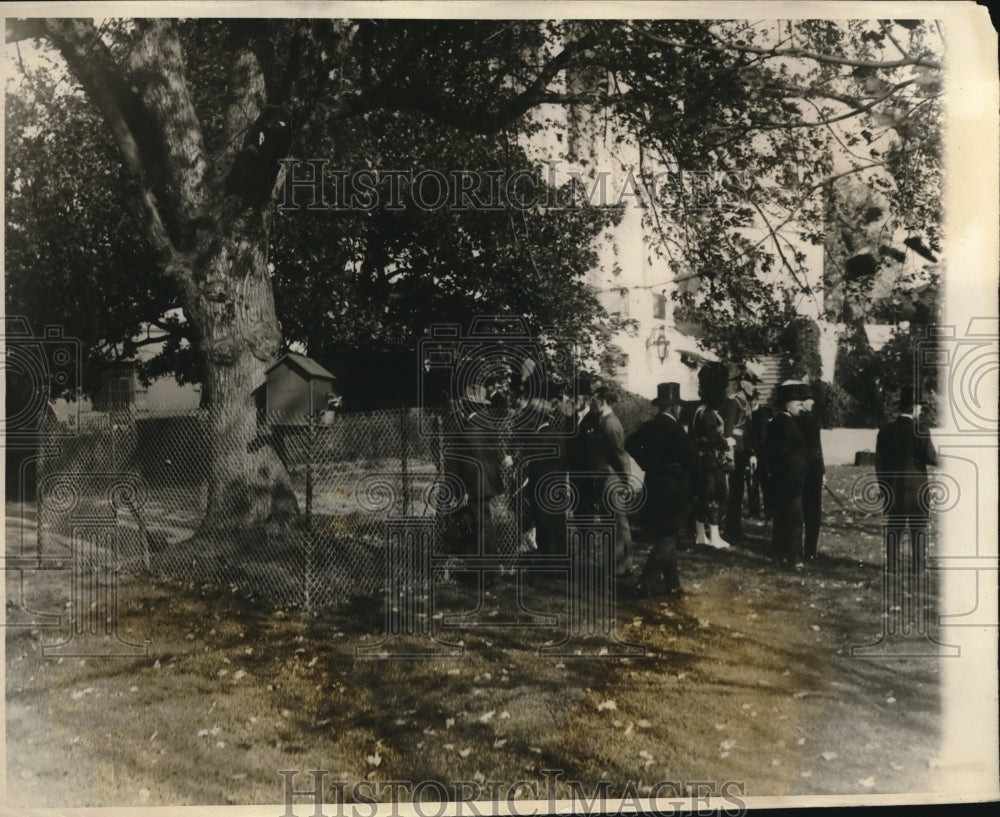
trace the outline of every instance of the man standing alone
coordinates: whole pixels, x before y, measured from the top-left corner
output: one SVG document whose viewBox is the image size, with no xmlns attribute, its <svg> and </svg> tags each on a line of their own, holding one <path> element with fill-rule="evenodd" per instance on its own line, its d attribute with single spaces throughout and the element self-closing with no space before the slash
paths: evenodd
<svg viewBox="0 0 1000 817">
<path fill-rule="evenodd" d="M 657 397 L 651 402 L 660 410 L 656 416 L 642 425 L 626 442 L 625 448 L 645 472 L 646 501 L 642 511 L 644 520 L 657 538 L 644 566 L 635 590 L 636 595 L 643 596 L 650 592 L 670 593 L 680 590 L 676 541 L 678 531 L 685 524 L 691 508 L 690 479 L 695 467 L 695 452 L 693 444 L 678 419 L 681 401 L 679 383 L 672 382 L 658 384 Z"/>
<path fill-rule="evenodd" d="M 764 454 L 768 477 L 773 517 L 773 549 L 775 563 L 780 566 L 802 568 L 803 507 L 802 502 L 806 469 L 806 444 L 795 418 L 803 409 L 804 384 L 786 381 L 777 387 L 777 412 L 768 425 Z"/>
<path fill-rule="evenodd" d="M 796 418 L 806 446 L 806 469 L 803 490 L 804 555 L 806 561 L 811 561 L 816 559 L 821 522 L 822 506 L 822 492 L 825 481 L 825 467 L 821 439 L 822 417 L 822 407 L 816 403 L 815 395 L 807 384 L 803 402 L 803 412 Z"/>
<path fill-rule="evenodd" d="M 915 400 L 914 387 L 902 387 L 899 405 L 899 415 L 879 431 L 876 444 L 876 474 L 884 503 L 887 570 L 889 577 L 891 608 L 898 606 L 902 587 L 899 569 L 899 551 L 904 534 L 908 531 L 910 536 L 911 560 L 909 573 L 911 594 L 919 594 L 924 588 L 925 561 L 929 525 L 928 466 L 937 466 L 936 451 L 929 436 L 918 435 L 915 424 L 922 408 Z M 926 627 L 923 610 L 918 608 L 920 627 Z"/>
</svg>

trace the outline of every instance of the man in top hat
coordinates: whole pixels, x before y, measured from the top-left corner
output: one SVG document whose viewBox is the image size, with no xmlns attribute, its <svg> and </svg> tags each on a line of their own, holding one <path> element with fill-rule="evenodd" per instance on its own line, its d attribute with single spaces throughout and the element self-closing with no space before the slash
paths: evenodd
<svg viewBox="0 0 1000 817">
<path fill-rule="evenodd" d="M 822 408 L 816 401 L 816 395 L 812 387 L 804 385 L 803 411 L 796 418 L 806 444 L 806 456 L 807 460 L 803 494 L 804 553 L 805 561 L 812 561 L 816 558 L 821 524 L 822 506 L 822 492 L 825 479 L 825 466 L 821 442 Z"/>
<path fill-rule="evenodd" d="M 886 524 L 887 566 L 890 574 L 897 574 L 900 541 L 907 530 L 910 534 L 912 559 L 911 570 L 916 576 L 923 570 L 929 520 L 929 503 L 926 495 L 928 479 L 927 467 L 937 465 L 936 451 L 929 435 L 918 434 L 915 426 L 922 406 L 915 400 L 915 389 L 911 386 L 903 386 L 899 401 L 899 416 L 881 428 L 876 440 L 876 474 L 883 499 Z"/>
<path fill-rule="evenodd" d="M 680 590 L 676 538 L 679 531 L 685 524 L 691 509 L 691 478 L 695 465 L 695 447 L 679 420 L 681 404 L 679 383 L 673 382 L 657 384 L 657 397 L 651 401 L 659 410 L 657 415 L 643 424 L 625 443 L 625 448 L 645 473 L 646 498 L 641 517 L 657 537 L 634 590 L 638 596 L 650 592 L 674 592 Z"/>
<path fill-rule="evenodd" d="M 805 439 L 795 419 L 803 410 L 803 400 L 806 394 L 805 383 L 787 381 L 778 386 L 776 396 L 776 413 L 769 423 L 763 455 L 769 488 L 771 509 L 774 521 L 773 532 L 773 554 L 776 565 L 802 567 L 803 506 L 802 501 L 807 463 Z"/>
<path fill-rule="evenodd" d="M 750 470 L 756 470 L 757 458 L 751 434 L 751 418 L 755 389 L 747 375 L 740 379 L 735 392 L 725 400 L 721 413 L 724 423 L 724 432 L 732 454 L 734 467 L 728 478 L 729 491 L 722 537 L 732 543 L 739 543 L 744 537 L 742 521 L 743 500 Z"/>
<path fill-rule="evenodd" d="M 616 576 L 623 577 L 631 574 L 631 533 L 626 512 L 609 506 L 607 500 L 614 483 L 622 482 L 627 483 L 631 469 L 628 456 L 624 447 L 624 428 L 613 410 L 614 397 L 609 388 L 602 385 L 595 389 L 591 398 L 591 411 L 594 415 L 593 435 L 588 438 L 588 471 L 594 474 L 593 489 L 596 499 L 596 508 L 599 515 L 613 517 L 615 521 L 614 563 Z"/>
</svg>

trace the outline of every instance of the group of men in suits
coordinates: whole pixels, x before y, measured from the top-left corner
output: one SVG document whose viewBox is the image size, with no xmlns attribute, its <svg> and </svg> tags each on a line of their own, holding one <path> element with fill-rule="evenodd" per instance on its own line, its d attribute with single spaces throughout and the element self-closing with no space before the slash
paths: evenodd
<svg viewBox="0 0 1000 817">
<path fill-rule="evenodd" d="M 619 579 L 633 574 L 632 536 L 626 511 L 609 500 L 630 478 L 629 455 L 644 472 L 646 497 L 640 519 L 655 541 L 633 591 L 638 594 L 679 591 L 678 536 L 695 518 L 696 543 L 723 549 L 742 538 L 743 496 L 749 490 L 751 514 L 760 511 L 759 492 L 763 494 L 763 512 L 773 520 L 772 553 L 776 565 L 798 569 L 817 557 L 825 473 L 816 396 L 808 383 L 788 380 L 777 387 L 773 408 L 758 405 L 756 391 L 748 378 L 738 378 L 734 394 L 728 394 L 729 376 L 718 366 L 700 380 L 698 407 L 683 423 L 679 383 L 660 383 L 652 403 L 658 412 L 628 437 L 613 409 L 613 393 L 605 386 L 581 390 L 574 405 L 550 395 L 520 407 L 534 409 L 537 423 L 502 443 L 496 428 L 511 406 L 486 398 L 474 400 L 462 419 L 468 431 L 444 458 L 445 471 L 458 477 L 468 497 L 465 552 L 497 553 L 489 503 L 505 492 L 517 491 L 526 511 L 521 527 L 533 530 L 538 553 L 554 555 L 566 552 L 566 513 L 539 501 L 538 490 L 549 474 L 563 474 L 577 500 L 573 515 L 612 518 L 615 526 L 614 569 Z M 909 529 L 912 542 L 926 531 L 926 498 L 920 503 L 928 465 L 937 462 L 929 438 L 916 436 L 913 419 L 919 412 L 911 390 L 903 389 L 899 418 L 880 431 L 875 458 L 894 542 Z M 552 440 L 555 456 L 518 456 L 517 443 Z M 519 490 L 504 477 L 513 464 L 512 456 L 525 460 Z M 919 566 L 921 559 L 917 541 L 913 561 Z"/>
<path fill-rule="evenodd" d="M 815 398 L 808 383 L 787 381 L 778 386 L 776 394 L 776 412 L 767 424 L 760 455 L 764 475 L 768 510 L 773 518 L 773 557 L 777 565 L 799 568 L 816 558 L 820 527 L 825 468 L 820 434 L 821 424 L 815 409 Z"/>
</svg>

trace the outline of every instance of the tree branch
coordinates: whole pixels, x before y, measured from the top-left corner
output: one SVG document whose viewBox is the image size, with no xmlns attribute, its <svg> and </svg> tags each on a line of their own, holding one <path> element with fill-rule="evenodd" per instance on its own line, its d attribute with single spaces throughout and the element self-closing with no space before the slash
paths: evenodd
<svg viewBox="0 0 1000 817">
<path fill-rule="evenodd" d="M 143 118 L 145 112 L 141 100 L 121 75 L 105 45 L 99 39 L 91 21 L 83 19 L 48 19 L 40 22 L 44 30 L 44 35 L 60 52 L 73 73 L 104 118 L 118 147 L 129 181 L 129 191 L 137 201 L 142 223 L 155 250 L 163 256 L 167 272 L 176 277 L 180 268 L 175 262 L 178 252 L 164 221 L 150 180 L 153 146 L 148 143 L 149 133 L 148 124 Z"/>
<path fill-rule="evenodd" d="M 811 60 L 819 63 L 886 70 L 906 66 L 920 66 L 936 69 L 943 67 L 939 62 L 922 57 L 908 57 L 897 60 L 884 61 L 861 60 L 818 53 L 799 48 L 767 48 L 751 46 L 742 46 L 730 43 L 720 46 L 713 46 L 705 44 L 693 44 L 669 39 L 640 28 L 636 27 L 638 33 L 656 42 L 676 49 L 697 51 L 706 50 L 718 53 L 736 52 L 762 55 L 768 57 L 791 57 Z"/>
<path fill-rule="evenodd" d="M 592 36 L 584 35 L 566 46 L 548 61 L 529 85 L 498 108 L 492 109 L 467 107 L 452 97 L 426 87 L 402 86 L 397 83 L 382 83 L 378 88 L 356 94 L 347 100 L 338 118 L 353 116 L 379 109 L 386 109 L 425 113 L 441 123 L 472 133 L 486 133 L 495 132 L 536 106 L 543 103 L 570 104 L 576 102 L 592 102 L 601 97 L 584 94 L 563 94 L 547 90 L 549 85 L 561 71 L 569 65 L 573 57 L 589 47 Z"/>
<path fill-rule="evenodd" d="M 160 134 L 164 174 L 176 201 L 171 202 L 175 209 L 178 222 L 188 222 L 200 218 L 205 204 L 204 183 L 207 164 L 200 124 L 187 87 L 182 51 L 175 21 L 162 19 L 138 21 L 141 37 L 129 60 L 131 78 Z"/>
</svg>

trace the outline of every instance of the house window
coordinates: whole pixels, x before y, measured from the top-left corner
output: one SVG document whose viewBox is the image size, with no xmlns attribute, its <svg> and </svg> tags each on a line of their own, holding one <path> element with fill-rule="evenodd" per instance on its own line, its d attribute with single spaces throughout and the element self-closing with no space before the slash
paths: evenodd
<svg viewBox="0 0 1000 817">
<path fill-rule="evenodd" d="M 666 311 L 667 299 L 665 295 L 661 294 L 654 294 L 653 315 L 654 319 L 664 320 L 666 317 Z"/>
</svg>

